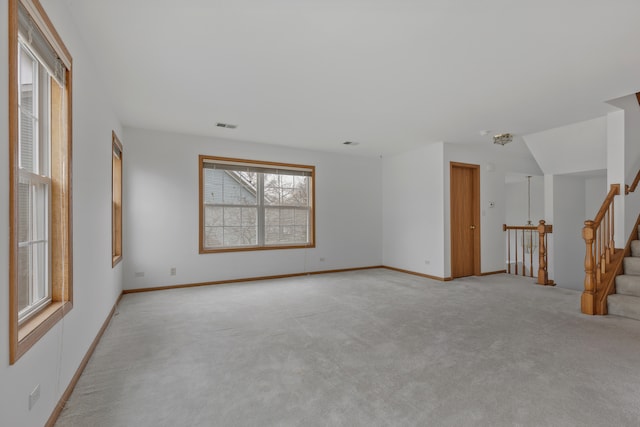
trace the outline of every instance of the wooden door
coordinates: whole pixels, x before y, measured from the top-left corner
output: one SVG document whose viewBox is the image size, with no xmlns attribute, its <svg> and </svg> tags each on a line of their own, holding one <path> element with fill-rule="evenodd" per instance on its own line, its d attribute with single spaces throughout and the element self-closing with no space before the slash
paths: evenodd
<svg viewBox="0 0 640 427">
<path fill-rule="evenodd" d="M 480 274 L 480 230 L 479 199 L 480 187 L 479 166 L 467 164 L 451 162 L 450 176 L 451 248 L 451 274 L 453 278 Z"/>
</svg>

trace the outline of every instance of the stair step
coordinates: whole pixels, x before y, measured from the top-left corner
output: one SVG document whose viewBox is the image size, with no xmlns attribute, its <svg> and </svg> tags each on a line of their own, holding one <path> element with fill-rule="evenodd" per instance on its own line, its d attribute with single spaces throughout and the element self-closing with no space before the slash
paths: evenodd
<svg viewBox="0 0 640 427">
<path fill-rule="evenodd" d="M 635 240 L 631 242 L 631 253 L 633 257 L 640 257 L 640 240 Z"/>
<path fill-rule="evenodd" d="M 608 314 L 621 316 L 630 318 L 640 320 L 640 297 L 617 294 L 612 294 L 607 297 L 608 310 Z"/>
<path fill-rule="evenodd" d="M 620 275 L 615 278 L 616 288 L 616 294 L 629 295 L 640 297 L 640 276 L 632 275 Z"/>
<path fill-rule="evenodd" d="M 625 275 L 640 275 L 640 257 L 625 257 L 623 261 L 623 267 Z"/>
</svg>

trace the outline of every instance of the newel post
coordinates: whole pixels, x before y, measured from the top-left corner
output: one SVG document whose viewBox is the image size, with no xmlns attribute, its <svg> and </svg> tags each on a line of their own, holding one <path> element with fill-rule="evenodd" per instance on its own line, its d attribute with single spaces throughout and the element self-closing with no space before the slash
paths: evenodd
<svg viewBox="0 0 640 427">
<path fill-rule="evenodd" d="M 592 315 L 596 314 L 595 309 L 596 283 L 594 267 L 593 244 L 595 234 L 593 221 L 587 220 L 583 229 L 582 235 L 586 245 L 585 264 L 585 270 L 584 291 L 581 298 L 581 309 L 582 313 Z"/>
<path fill-rule="evenodd" d="M 547 250 L 545 242 L 546 226 L 544 220 L 540 220 L 537 231 L 539 236 L 539 267 L 538 271 L 537 284 L 544 285 L 548 285 L 548 274 L 546 262 L 547 256 L 546 254 Z"/>
</svg>

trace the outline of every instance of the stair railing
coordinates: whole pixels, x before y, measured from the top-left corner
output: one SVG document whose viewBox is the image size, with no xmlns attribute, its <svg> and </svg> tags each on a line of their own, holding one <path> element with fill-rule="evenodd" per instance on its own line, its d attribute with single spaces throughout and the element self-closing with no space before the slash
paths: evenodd
<svg viewBox="0 0 640 427">
<path fill-rule="evenodd" d="M 543 285 L 554 285 L 553 281 L 548 279 L 547 260 L 548 234 L 553 232 L 553 225 L 547 225 L 544 220 L 541 220 L 538 226 L 531 225 L 521 226 L 509 226 L 503 223 L 503 231 L 507 232 L 506 238 L 507 244 L 507 273 L 524 276 L 534 277 L 535 261 L 538 263 L 537 276 L 537 283 Z M 512 262 L 512 251 L 514 254 L 514 262 Z M 537 248 L 537 255 L 533 255 Z"/>
<path fill-rule="evenodd" d="M 616 250 L 614 239 L 614 197 L 620 194 L 620 184 L 612 184 L 609 192 L 595 219 L 584 221 L 583 236 L 586 246 L 584 291 L 581 298 L 581 312 L 587 314 L 597 314 L 602 315 L 607 314 L 607 296 L 615 292 L 615 277 L 622 272 L 622 260 L 630 251 L 630 241 L 624 249 Z M 632 184 L 626 185 L 624 195 L 628 195 L 636 190 L 640 182 L 640 169 Z M 631 233 L 637 233 L 636 228 Z M 640 102 L 640 94 L 638 96 Z"/>
<path fill-rule="evenodd" d="M 625 195 L 627 195 L 635 191 L 638 186 L 638 185 L 640 182 L 640 169 L 634 180 L 631 186 L 627 185 L 625 187 Z"/>
<path fill-rule="evenodd" d="M 584 290 L 581 299 L 581 311 L 586 314 L 602 314 L 601 303 L 606 291 L 611 293 L 613 280 L 608 276 L 605 282 L 604 277 L 611 269 L 612 258 L 615 253 L 614 229 L 615 196 L 620 195 L 620 184 L 613 184 L 594 220 L 585 220 L 582 235 L 586 245 Z"/>
</svg>

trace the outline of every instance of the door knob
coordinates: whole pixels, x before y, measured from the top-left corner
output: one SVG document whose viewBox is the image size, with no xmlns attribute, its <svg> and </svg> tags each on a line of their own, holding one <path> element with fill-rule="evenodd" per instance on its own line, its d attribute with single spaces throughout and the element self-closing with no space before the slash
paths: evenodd
<svg viewBox="0 0 640 427">
<path fill-rule="evenodd" d="M 475 225 L 471 225 L 470 228 L 471 230 L 475 230 L 476 226 Z"/>
</svg>

